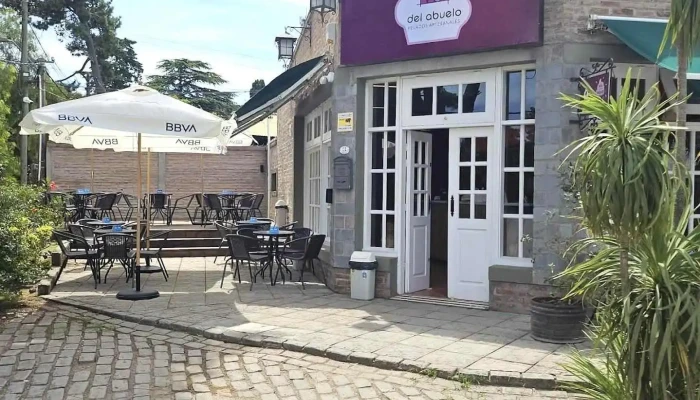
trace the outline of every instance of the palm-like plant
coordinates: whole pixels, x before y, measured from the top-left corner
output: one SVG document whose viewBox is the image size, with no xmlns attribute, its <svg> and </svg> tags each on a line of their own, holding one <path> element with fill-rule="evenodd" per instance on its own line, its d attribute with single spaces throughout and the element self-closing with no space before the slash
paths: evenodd
<svg viewBox="0 0 700 400">
<path fill-rule="evenodd" d="M 678 92 L 681 98 L 686 98 L 688 94 L 687 76 L 689 61 L 693 56 L 694 49 L 700 41 L 700 0 L 671 0 L 671 12 L 662 43 L 659 50 L 660 54 L 664 51 L 669 43 L 676 48 L 678 60 L 678 74 L 677 78 Z M 676 110 L 677 121 L 676 122 L 678 126 L 685 127 L 687 120 L 687 113 L 685 104 L 679 104 Z M 685 146 L 678 146 L 678 154 L 682 154 Z"/>
<path fill-rule="evenodd" d="M 567 155 L 567 160 L 575 158 L 575 170 L 574 183 L 580 191 L 583 217 L 593 238 L 612 237 L 620 244 L 620 272 L 622 295 L 630 292 L 628 266 L 628 253 L 631 244 L 640 239 L 652 229 L 674 223 L 665 214 L 664 204 L 676 191 L 678 179 L 686 170 L 675 159 L 669 148 L 669 139 L 677 128 L 661 121 L 661 117 L 670 109 L 680 104 L 677 93 L 664 101 L 660 101 L 661 96 L 657 85 L 652 86 L 640 100 L 638 84 L 633 87 L 629 70 L 619 97 L 608 101 L 602 98 L 585 82 L 586 94 L 574 96 L 562 95 L 565 105 L 596 118 L 597 123 L 590 128 L 590 134 L 572 143 L 563 150 Z"/>
<path fill-rule="evenodd" d="M 605 248 L 591 259 L 567 269 L 561 275 L 574 280 L 570 295 L 588 298 L 593 295 L 602 300 L 598 304 L 598 324 L 593 330 L 595 342 L 602 348 L 605 359 L 604 367 L 600 367 L 586 358 L 578 356 L 573 358 L 569 371 L 578 376 L 587 384 L 580 385 L 593 399 L 619 399 L 700 400 L 700 251 L 700 226 L 686 235 L 690 206 L 685 211 L 675 226 L 667 231 L 653 229 L 631 245 L 629 256 L 629 270 L 633 289 L 627 297 L 619 296 L 621 282 L 618 271 L 621 247 L 613 237 L 601 238 Z M 675 208 L 672 196 L 664 206 L 671 214 Z M 586 248 L 594 238 L 580 244 L 579 249 Z M 618 396 L 626 391 L 629 396 Z"/>
</svg>

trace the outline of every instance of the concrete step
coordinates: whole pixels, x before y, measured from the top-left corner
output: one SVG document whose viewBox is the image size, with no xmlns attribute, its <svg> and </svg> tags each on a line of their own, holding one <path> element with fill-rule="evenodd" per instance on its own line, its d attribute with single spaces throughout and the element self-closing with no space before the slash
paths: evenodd
<svg viewBox="0 0 700 400">
<path fill-rule="evenodd" d="M 163 258 L 176 258 L 199 257 L 213 257 L 217 256 L 224 257 L 228 255 L 228 248 L 225 247 L 220 250 L 217 250 L 218 244 L 217 247 L 199 247 L 177 248 L 164 248 L 161 254 Z"/>
<path fill-rule="evenodd" d="M 218 238 L 220 237 L 217 230 L 212 227 L 205 228 L 199 227 L 192 227 L 188 229 L 177 228 L 173 229 L 169 227 L 157 226 L 151 228 L 151 234 L 154 234 L 168 230 L 171 231 L 169 238 L 172 239 L 200 238 L 200 239 L 209 238 Z"/>
<path fill-rule="evenodd" d="M 221 239 L 217 237 L 213 238 L 169 238 L 165 243 L 164 248 L 186 248 L 207 247 L 211 247 L 218 248 L 220 243 L 221 243 Z M 150 242 L 150 248 L 157 248 L 161 246 L 163 240 L 155 239 Z"/>
</svg>

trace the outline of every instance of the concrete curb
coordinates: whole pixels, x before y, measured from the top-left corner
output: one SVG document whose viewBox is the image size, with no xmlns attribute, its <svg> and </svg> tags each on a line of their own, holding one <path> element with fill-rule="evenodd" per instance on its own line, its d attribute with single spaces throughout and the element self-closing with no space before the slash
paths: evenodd
<svg viewBox="0 0 700 400">
<path fill-rule="evenodd" d="M 60 269 L 61 262 L 59 260 L 58 266 L 54 265 L 55 263 L 53 261 L 54 254 L 52 254 L 52 266 L 48 273 L 46 278 L 42 279 L 37 285 L 37 295 L 41 296 L 50 294 L 50 293 L 57 284 L 58 276 Z"/>
<path fill-rule="evenodd" d="M 71 300 L 47 297 L 46 300 L 60 304 L 66 305 L 130 322 L 182 332 L 228 343 L 254 347 L 281 349 L 329 358 L 337 361 L 353 363 L 389 370 L 412 372 L 452 380 L 477 384 L 530 388 L 541 390 L 563 390 L 562 386 L 573 382 L 572 377 L 559 377 L 548 374 L 525 373 L 490 370 L 458 369 L 454 367 L 431 364 L 413 360 L 406 360 L 398 357 L 380 356 L 372 353 L 358 352 L 302 342 L 275 337 L 268 337 L 257 334 L 248 334 L 231 330 L 223 330 L 216 328 L 206 330 L 182 323 L 177 321 L 130 315 L 117 311 L 79 303 Z"/>
</svg>

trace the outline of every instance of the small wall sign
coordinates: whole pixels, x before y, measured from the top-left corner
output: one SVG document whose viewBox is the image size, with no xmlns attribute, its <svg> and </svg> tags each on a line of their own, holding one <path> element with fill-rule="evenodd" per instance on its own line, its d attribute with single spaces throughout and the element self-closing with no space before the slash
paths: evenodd
<svg viewBox="0 0 700 400">
<path fill-rule="evenodd" d="M 354 113 L 350 112 L 345 113 L 338 113 L 338 117 L 337 130 L 339 132 L 352 132 L 354 129 Z"/>
<path fill-rule="evenodd" d="M 347 146 L 341 146 L 339 150 L 340 154 L 345 155 L 349 154 L 350 150 L 351 149 Z"/>
</svg>

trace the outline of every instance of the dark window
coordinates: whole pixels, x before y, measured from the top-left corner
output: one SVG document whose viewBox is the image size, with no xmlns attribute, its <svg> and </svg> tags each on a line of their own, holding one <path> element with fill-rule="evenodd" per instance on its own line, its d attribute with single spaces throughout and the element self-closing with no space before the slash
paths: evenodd
<svg viewBox="0 0 700 400">
<path fill-rule="evenodd" d="M 433 102 L 433 87 L 427 87 L 425 88 L 417 88 L 412 90 L 412 116 L 427 116 L 433 114 L 432 108 Z"/>
<path fill-rule="evenodd" d="M 522 73 L 518 71 L 516 72 L 511 72 L 507 73 L 506 103 L 506 120 L 521 120 L 521 85 Z"/>
<path fill-rule="evenodd" d="M 449 86 L 437 86 L 437 114 L 441 115 L 446 114 L 454 114 L 458 113 L 459 105 L 458 107 L 459 99 L 459 85 L 451 85 Z"/>
<path fill-rule="evenodd" d="M 271 173 L 270 180 L 271 180 L 270 185 L 271 189 L 269 189 L 273 192 L 276 192 L 277 190 L 277 174 L 278 173 L 275 172 Z"/>
<path fill-rule="evenodd" d="M 463 100 L 462 109 L 462 113 L 474 113 L 485 112 L 486 104 L 486 83 L 473 83 L 463 85 L 462 102 Z"/>
</svg>

